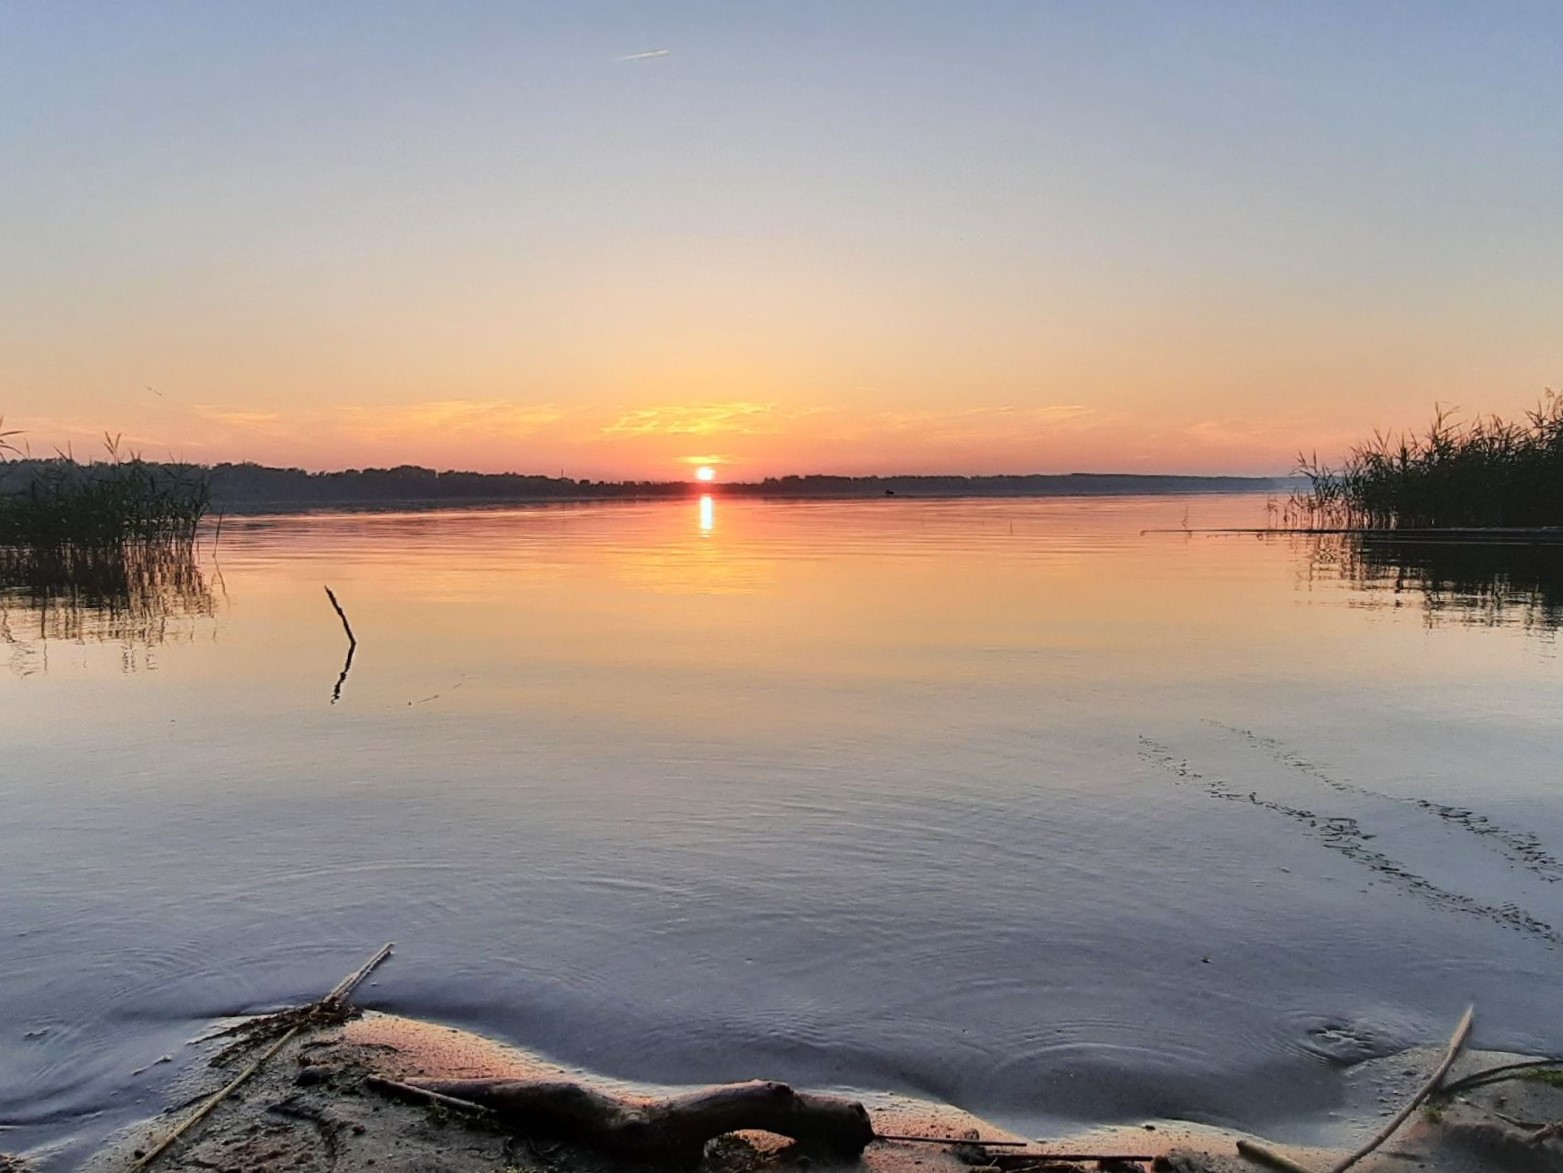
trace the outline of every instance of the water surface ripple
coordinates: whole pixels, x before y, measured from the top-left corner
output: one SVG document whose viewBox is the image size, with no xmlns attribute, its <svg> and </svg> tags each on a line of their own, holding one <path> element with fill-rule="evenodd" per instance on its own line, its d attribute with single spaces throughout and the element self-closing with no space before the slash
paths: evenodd
<svg viewBox="0 0 1563 1173">
<path fill-rule="evenodd" d="M 1443 1036 L 1468 1000 L 1478 1003 L 1480 1046 L 1560 1051 L 1563 805 L 1554 783 L 1563 731 L 1551 612 L 1470 583 L 1401 576 L 1301 540 L 1142 533 L 1148 528 L 1263 523 L 1262 499 L 1077 500 L 664 503 L 456 513 L 233 519 L 169 598 L 137 598 L 134 625 L 39 617 L 37 592 L 0 590 L 7 671 L 0 671 L 0 999 L 0 1122 L 8 1149 L 49 1144 L 62 1169 L 118 1124 L 147 1113 L 213 1020 L 317 997 L 387 939 L 399 952 L 363 992 L 369 1004 L 471 1027 L 617 1077 L 666 1083 L 764 1077 L 925 1094 L 1036 1133 L 1078 1122 L 1178 1116 L 1306 1137 L 1340 1105 L 1345 1066 Z M 346 647 L 325 584 L 349 612 L 360 646 L 334 705 Z"/>
</svg>

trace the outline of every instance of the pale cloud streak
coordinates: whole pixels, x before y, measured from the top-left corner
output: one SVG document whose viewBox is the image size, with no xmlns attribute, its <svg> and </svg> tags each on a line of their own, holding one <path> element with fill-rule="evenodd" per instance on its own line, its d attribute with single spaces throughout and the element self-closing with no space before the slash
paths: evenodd
<svg viewBox="0 0 1563 1173">
<path fill-rule="evenodd" d="M 274 435 L 285 433 L 329 432 L 373 442 L 391 439 L 464 435 L 517 438 L 528 436 L 567 417 L 566 411 L 552 404 L 523 404 L 505 400 L 451 399 L 387 406 L 332 405 L 288 414 L 207 404 L 197 405 L 193 409 L 198 418 L 239 430 Z"/>
<path fill-rule="evenodd" d="M 672 50 L 664 48 L 623 55 L 614 60 L 619 63 L 632 62 L 659 58 L 671 55 Z"/>
<path fill-rule="evenodd" d="M 284 419 L 281 413 L 249 411 L 212 405 L 200 404 L 192 409 L 202 419 L 239 428 L 276 432 Z"/>
<path fill-rule="evenodd" d="M 658 436 L 766 435 L 781 432 L 787 422 L 800 416 L 778 411 L 776 405 L 739 401 L 738 402 L 667 405 L 624 412 L 600 430 L 603 436 Z"/>
<path fill-rule="evenodd" d="M 389 407 L 340 406 L 330 409 L 334 424 L 360 438 L 370 440 L 425 436 L 475 435 L 516 439 L 530 436 L 566 418 L 567 412 L 554 404 L 528 405 L 505 400 L 452 399 Z"/>
<path fill-rule="evenodd" d="M 455 398 L 376 406 L 327 402 L 301 411 L 279 412 L 225 404 L 200 404 L 189 410 L 202 427 L 181 429 L 202 434 L 192 447 L 217 459 L 302 462 L 318 467 L 370 464 L 427 463 L 449 468 L 477 463 L 494 470 L 552 461 L 554 449 L 567 448 L 572 438 L 569 425 L 574 413 L 553 403 L 529 403 L 503 399 Z M 590 426 L 577 421 L 576 432 Z"/>
<path fill-rule="evenodd" d="M 866 421 L 869 425 L 899 429 L 915 428 L 919 430 L 950 431 L 983 431 L 995 426 L 1009 428 L 1031 426 L 1044 426 L 1080 421 L 1098 414 L 1096 409 L 1078 404 L 1017 407 L 1009 405 L 938 411 L 886 412 L 869 416 Z"/>
<path fill-rule="evenodd" d="M 1079 403 L 1026 407 L 1004 405 L 942 410 L 881 411 L 853 419 L 849 417 L 832 433 L 839 438 L 859 438 L 877 435 L 914 435 L 920 440 L 980 440 L 986 438 L 1006 438 L 1049 431 L 1107 426 L 1113 419 L 1096 409 Z"/>
</svg>

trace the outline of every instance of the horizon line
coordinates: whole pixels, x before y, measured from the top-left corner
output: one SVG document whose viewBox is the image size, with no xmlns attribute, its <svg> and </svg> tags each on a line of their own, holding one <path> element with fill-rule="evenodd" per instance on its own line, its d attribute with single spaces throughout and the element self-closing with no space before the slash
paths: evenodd
<svg viewBox="0 0 1563 1173">
<path fill-rule="evenodd" d="M 127 462 L 216 470 L 224 468 L 252 468 L 319 476 L 406 471 L 428 473 L 436 476 L 523 477 L 597 484 L 704 484 L 708 487 L 760 484 L 787 479 L 828 479 L 860 481 L 902 479 L 954 479 L 977 480 L 1080 477 L 1085 478 L 1120 477 L 1142 479 L 1239 480 L 1265 481 L 1307 479 L 1296 469 L 1283 473 L 1183 472 L 1130 470 L 1045 472 L 1041 471 L 976 473 L 906 471 L 890 473 L 802 472 L 772 473 L 752 480 L 722 479 L 701 482 L 692 477 L 571 477 L 561 469 L 560 474 L 514 469 L 490 471 L 452 467 L 443 468 L 407 462 L 391 465 L 369 465 L 313 468 L 294 464 L 270 464 L 253 460 L 190 461 L 169 456 L 161 460 L 133 454 L 124 460 L 106 459 L 81 460 L 70 454 L 59 452 L 49 456 L 23 455 L 0 458 L 0 477 L 7 465 L 44 464 L 66 462 L 86 467 Z"/>
</svg>

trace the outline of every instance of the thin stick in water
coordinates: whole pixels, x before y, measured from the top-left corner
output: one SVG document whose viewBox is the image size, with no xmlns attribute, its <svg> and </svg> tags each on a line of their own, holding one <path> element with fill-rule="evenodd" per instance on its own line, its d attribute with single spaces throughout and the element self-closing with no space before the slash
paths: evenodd
<svg viewBox="0 0 1563 1173">
<path fill-rule="evenodd" d="M 332 589 L 327 584 L 324 588 L 329 600 L 339 617 L 349 640 L 348 650 L 341 670 L 333 688 L 331 701 L 333 705 L 340 700 L 343 687 L 351 669 L 356 651 L 357 642 L 347 617 Z"/>
<path fill-rule="evenodd" d="M 356 647 L 357 642 L 347 617 L 332 589 L 327 584 L 324 588 L 330 602 L 340 619 L 351 646 Z"/>
<path fill-rule="evenodd" d="M 323 1001 L 330 1005 L 339 1005 L 347 1001 L 356 988 L 384 961 L 392 954 L 395 942 L 388 942 L 365 964 L 338 984 Z"/>
</svg>

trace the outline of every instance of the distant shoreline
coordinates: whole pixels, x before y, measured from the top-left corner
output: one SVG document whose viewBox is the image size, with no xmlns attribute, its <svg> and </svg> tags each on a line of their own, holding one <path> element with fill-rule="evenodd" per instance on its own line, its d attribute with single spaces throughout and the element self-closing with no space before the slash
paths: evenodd
<svg viewBox="0 0 1563 1173">
<path fill-rule="evenodd" d="M 408 468 L 316 473 L 249 465 L 219 465 L 211 469 L 211 511 L 234 514 L 304 512 L 326 510 L 427 510 L 676 499 L 712 493 L 729 498 L 821 500 L 1101 497 L 1289 493 L 1299 486 L 1295 478 L 1082 473 L 979 476 L 789 476 L 750 482 L 609 482 L 508 474 L 484 474 Z"/>
<path fill-rule="evenodd" d="M 1305 486 L 1300 478 L 1111 473 L 956 475 L 790 475 L 754 481 L 598 481 L 528 474 L 442 471 L 416 466 L 316 472 L 249 463 L 206 465 L 132 461 L 134 465 L 175 483 L 197 485 L 207 496 L 207 512 L 217 514 L 289 513 L 328 510 L 422 510 L 544 504 L 678 499 L 711 493 L 725 497 L 788 500 L 829 500 L 1167 496 L 1178 495 L 1289 494 Z M 63 465 L 91 477 L 94 471 L 130 467 L 124 463 L 80 464 L 70 461 L 21 458 L 0 462 L 0 497 L 27 492 L 36 483 L 53 483 Z"/>
</svg>

